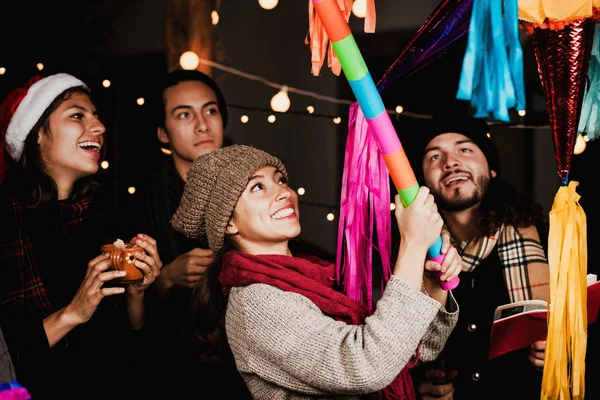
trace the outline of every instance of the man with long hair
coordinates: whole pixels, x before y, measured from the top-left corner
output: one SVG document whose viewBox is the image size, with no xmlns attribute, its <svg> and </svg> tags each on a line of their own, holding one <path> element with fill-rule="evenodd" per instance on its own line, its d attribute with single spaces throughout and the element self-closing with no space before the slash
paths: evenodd
<svg viewBox="0 0 600 400">
<path fill-rule="evenodd" d="M 455 115 L 435 117 L 428 124 L 415 151 L 417 171 L 422 174 L 421 180 L 431 191 L 444 221 L 444 228 L 451 236 L 452 243 L 462 256 L 463 265 L 459 286 L 453 291 L 461 308 L 458 324 L 447 343 L 442 355 L 436 362 L 415 371 L 417 391 L 422 399 L 485 399 L 514 397 L 520 399 L 539 398 L 544 360 L 545 342 L 536 342 L 530 347 L 488 361 L 489 340 L 494 313 L 497 306 L 516 301 L 535 299 L 547 300 L 549 276 L 548 262 L 539 232 L 547 226 L 540 206 L 500 177 L 500 167 L 498 151 L 489 136 L 489 126 L 485 121 L 468 116 Z"/>
</svg>

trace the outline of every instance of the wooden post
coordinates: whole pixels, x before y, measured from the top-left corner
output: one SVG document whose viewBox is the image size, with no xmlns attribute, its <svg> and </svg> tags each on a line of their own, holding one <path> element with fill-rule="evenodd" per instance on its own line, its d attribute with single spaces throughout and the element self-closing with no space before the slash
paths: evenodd
<svg viewBox="0 0 600 400">
<path fill-rule="evenodd" d="M 199 57 L 204 59 L 213 60 L 214 51 L 213 28 L 211 17 L 212 11 L 216 9 L 216 0 L 167 0 L 165 14 L 165 49 L 167 70 L 170 71 L 180 68 L 179 61 L 180 55 L 186 51 L 194 51 Z M 206 65 L 200 64 L 197 69 L 211 76 L 212 74 L 212 68 Z"/>
</svg>

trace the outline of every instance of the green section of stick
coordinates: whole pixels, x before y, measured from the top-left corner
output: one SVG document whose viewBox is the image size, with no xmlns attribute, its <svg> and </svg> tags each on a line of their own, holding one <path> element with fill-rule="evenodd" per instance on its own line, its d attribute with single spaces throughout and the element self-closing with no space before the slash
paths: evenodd
<svg viewBox="0 0 600 400">
<path fill-rule="evenodd" d="M 360 51 L 357 46 L 352 34 L 339 41 L 332 43 L 335 53 L 339 60 L 345 75 L 348 80 L 357 80 L 362 78 L 369 72 Z"/>
<path fill-rule="evenodd" d="M 413 185 L 406 189 L 400 190 L 398 192 L 401 201 L 404 207 L 406 207 L 412 203 L 416 197 L 417 193 L 419 189 L 419 185 L 417 181 L 415 181 Z"/>
</svg>

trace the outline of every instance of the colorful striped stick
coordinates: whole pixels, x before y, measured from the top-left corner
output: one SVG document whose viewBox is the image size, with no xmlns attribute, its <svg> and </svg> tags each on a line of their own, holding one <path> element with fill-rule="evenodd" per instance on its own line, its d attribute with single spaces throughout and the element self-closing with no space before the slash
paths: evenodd
<svg viewBox="0 0 600 400">
<path fill-rule="evenodd" d="M 383 155 L 384 161 L 400 197 L 402 203 L 405 207 L 413 202 L 419 189 L 419 185 L 377 89 L 354 39 L 348 24 L 335 0 L 312 0 L 315 9 L 331 41 L 334 50 L 358 103 L 362 110 L 366 120 Z M 441 254 L 442 240 L 440 236 L 428 250 L 427 258 L 441 264 L 445 256 Z M 447 291 L 456 287 L 459 282 L 458 277 L 450 281 L 440 282 L 440 286 Z"/>
</svg>

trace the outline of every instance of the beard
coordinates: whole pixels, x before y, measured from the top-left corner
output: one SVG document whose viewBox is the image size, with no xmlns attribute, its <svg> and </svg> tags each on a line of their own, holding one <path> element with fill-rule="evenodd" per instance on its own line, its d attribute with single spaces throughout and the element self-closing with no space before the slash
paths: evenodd
<svg viewBox="0 0 600 400">
<path fill-rule="evenodd" d="M 451 196 L 444 195 L 441 191 L 430 189 L 431 194 L 434 196 L 436 204 L 440 210 L 452 212 L 457 212 L 466 210 L 480 203 L 487 191 L 490 181 L 490 176 L 480 176 L 475 182 L 475 188 L 470 195 L 464 195 L 461 191 L 462 188 L 455 188 Z"/>
</svg>

